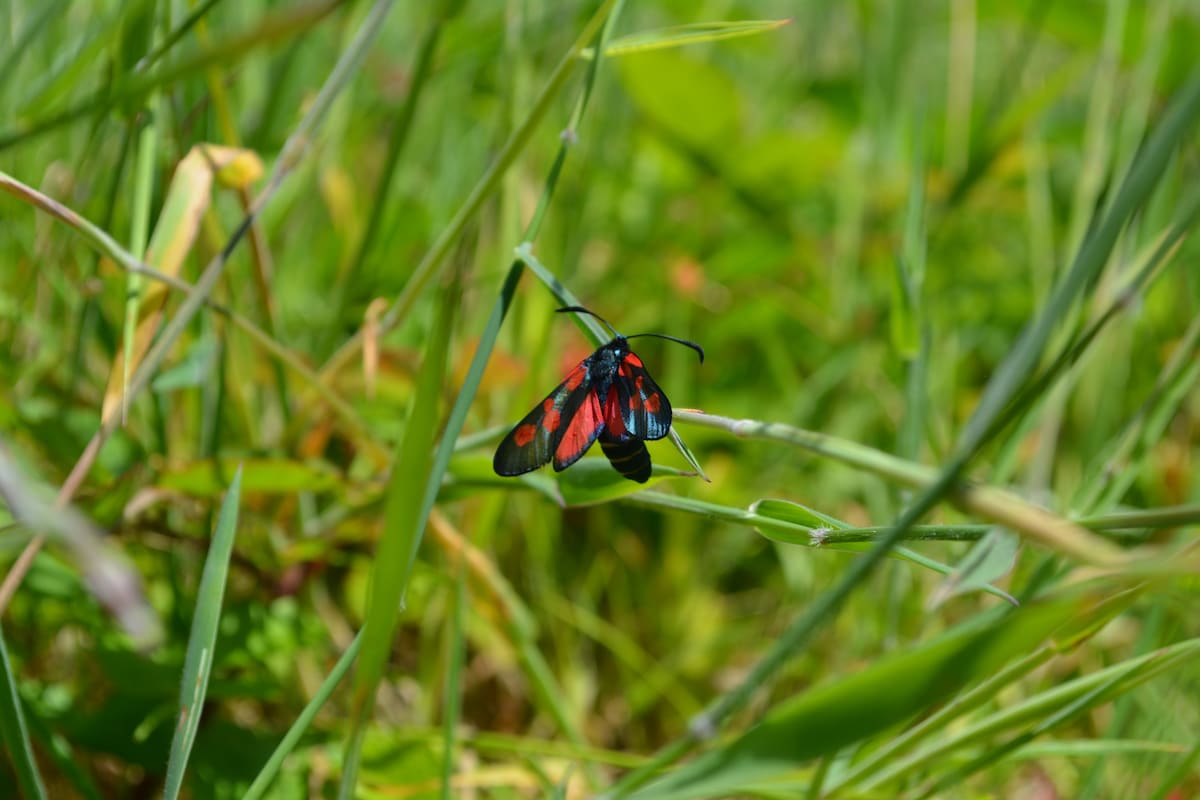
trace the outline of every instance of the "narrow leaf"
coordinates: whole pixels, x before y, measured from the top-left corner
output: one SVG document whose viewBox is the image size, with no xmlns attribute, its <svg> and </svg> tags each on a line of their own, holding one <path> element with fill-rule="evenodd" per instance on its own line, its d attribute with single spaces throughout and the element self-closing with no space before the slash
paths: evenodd
<svg viewBox="0 0 1200 800">
<path fill-rule="evenodd" d="M 0 736 L 14 768 L 22 794 L 26 797 L 44 800 L 47 796 L 34 756 L 31 742 L 24 718 L 18 691 L 16 677 L 5 644 L 3 634 L 0 629 Z"/>
<path fill-rule="evenodd" d="M 193 746 L 208 685 L 231 555 L 237 527 L 241 486 L 241 467 L 234 474 L 219 514 L 202 574 L 186 653 L 180 697 L 180 711 L 172 742 L 164 791 L 165 800 L 173 800 L 179 796 L 187 763 Z"/>
</svg>

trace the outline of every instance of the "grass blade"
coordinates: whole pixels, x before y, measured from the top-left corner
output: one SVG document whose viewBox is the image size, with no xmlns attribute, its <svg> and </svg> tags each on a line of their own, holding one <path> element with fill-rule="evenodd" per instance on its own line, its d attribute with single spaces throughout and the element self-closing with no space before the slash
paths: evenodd
<svg viewBox="0 0 1200 800">
<path fill-rule="evenodd" d="M 5 644 L 2 630 L 0 630 L 0 734 L 17 776 L 18 783 L 24 796 L 44 800 L 47 796 L 34 756 L 19 697 L 16 678 Z"/>
<path fill-rule="evenodd" d="M 180 711 L 172 742 L 164 791 L 165 800 L 174 800 L 179 796 L 188 759 L 194 743 L 206 694 L 213 661 L 213 655 L 232 550 L 237 528 L 241 486 L 241 467 L 234 475 L 219 513 L 198 589 L 196 609 L 193 617 L 185 660 L 180 697 Z"/>
<path fill-rule="evenodd" d="M 355 674 L 351 724 L 347 738 L 339 796 L 347 799 L 355 796 L 362 743 L 375 706 L 374 698 L 390 652 L 405 593 L 427 517 L 423 503 L 433 472 L 433 450 L 438 427 L 438 412 L 455 309 L 458 303 L 457 287 L 444 292 L 419 374 L 412 408 L 394 460 L 388 486 L 383 526 L 372 570 L 361 657 Z"/>
<path fill-rule="evenodd" d="M 791 23 L 791 19 L 774 20 L 751 20 L 710 22 L 696 23 L 634 33 L 614 39 L 604 50 L 605 57 L 610 57 L 738 38 L 773 31 Z M 594 48 L 589 47 L 581 52 L 580 57 L 591 60 L 594 55 Z"/>
</svg>

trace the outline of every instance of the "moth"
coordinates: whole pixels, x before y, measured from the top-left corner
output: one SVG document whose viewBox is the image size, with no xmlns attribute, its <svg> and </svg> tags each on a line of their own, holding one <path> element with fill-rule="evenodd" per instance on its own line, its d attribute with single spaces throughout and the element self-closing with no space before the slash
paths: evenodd
<svg viewBox="0 0 1200 800">
<path fill-rule="evenodd" d="M 695 350 L 703 364 L 704 352 L 699 344 L 664 334 L 650 333 L 622 336 L 601 316 L 579 305 L 556 309 L 560 313 L 585 313 L 601 321 L 614 336 L 571 371 L 559 385 L 509 432 L 498 446 L 492 464 L 497 475 L 515 477 L 552 462 L 555 471 L 562 471 L 580 459 L 598 439 L 605 455 L 621 476 L 643 484 L 651 475 L 651 459 L 643 442 L 661 439 L 669 433 L 672 421 L 671 403 L 647 371 L 641 358 L 629 348 L 628 339 L 650 336 L 670 340 Z"/>
</svg>

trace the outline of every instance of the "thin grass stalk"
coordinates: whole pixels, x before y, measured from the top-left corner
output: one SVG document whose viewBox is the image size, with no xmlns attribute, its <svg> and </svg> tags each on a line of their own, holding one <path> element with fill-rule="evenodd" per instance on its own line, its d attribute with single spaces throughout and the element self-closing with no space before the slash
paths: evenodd
<svg viewBox="0 0 1200 800">
<path fill-rule="evenodd" d="M 2 629 L 0 629 L 0 739 L 5 745 L 22 794 L 32 800 L 45 800 L 48 796 L 37 765 L 21 705 L 16 675 L 12 668 L 12 662 L 6 647 Z"/>
<path fill-rule="evenodd" d="M 1123 181 L 1112 204 L 1083 243 L 1068 273 L 1055 289 L 1042 312 L 1034 317 L 992 377 L 960 438 L 955 451 L 955 462 L 971 457 L 988 439 L 991 427 L 1028 378 L 1051 334 L 1088 286 L 1092 286 L 1108 260 L 1119 234 L 1130 217 L 1149 198 L 1177 146 L 1194 126 L 1200 107 L 1200 70 L 1193 73 L 1172 100 L 1171 104 Z"/>
<path fill-rule="evenodd" d="M 150 93 L 143 110 L 146 120 L 137 137 L 135 148 L 134 194 L 133 198 L 130 243 L 130 252 L 139 262 L 145 257 L 149 233 L 150 207 L 154 192 L 157 143 L 160 133 L 158 129 L 161 119 L 157 111 L 156 94 Z M 126 292 L 125 317 L 123 329 L 124 351 L 120 413 L 122 424 L 126 422 L 129 407 L 127 390 L 135 345 L 135 335 L 139 318 L 144 280 L 138 273 L 126 273 Z M 153 36 L 147 46 L 153 47 Z"/>
<path fill-rule="evenodd" d="M 1022 387 L 1008 407 L 992 424 L 989 437 L 997 435 L 1048 392 L 1053 385 L 1064 376 L 1067 371 L 1086 356 L 1102 331 L 1119 315 L 1133 306 L 1137 298 L 1158 278 L 1189 235 L 1200 215 L 1200 194 L 1195 194 L 1186 203 L 1179 219 L 1162 238 L 1150 257 L 1129 283 L 1113 299 L 1111 303 L 1078 335 L 1064 346 L 1055 359 Z"/>
<path fill-rule="evenodd" d="M 466 564 L 460 559 L 453 567 L 454 577 L 451 622 L 447 640 L 447 655 L 446 662 L 448 666 L 443 692 L 443 762 L 441 788 L 442 800 L 452 800 L 452 781 L 455 769 L 457 731 L 461 714 L 462 680 L 466 646 L 465 623 L 467 605 L 466 578 Z"/>
<path fill-rule="evenodd" d="M 963 484 L 956 480 L 949 498 L 964 509 L 1030 537 L 1083 562 L 1114 565 L 1126 562 L 1129 558 L 1117 548 L 1069 521 L 999 488 L 974 484 Z M 906 461 L 854 442 L 777 423 L 766 423 L 754 420 L 738 420 L 681 409 L 675 413 L 675 420 L 725 430 L 738 437 L 760 437 L 792 444 L 874 473 L 914 489 L 925 489 L 937 483 L 941 476 L 932 468 Z"/>
</svg>

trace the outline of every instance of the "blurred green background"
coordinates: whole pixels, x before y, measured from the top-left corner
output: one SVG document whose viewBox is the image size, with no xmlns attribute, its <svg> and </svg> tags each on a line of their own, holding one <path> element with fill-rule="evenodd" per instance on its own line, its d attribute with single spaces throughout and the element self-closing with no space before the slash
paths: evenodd
<svg viewBox="0 0 1200 800">
<path fill-rule="evenodd" d="M 2 787 L 55 797 L 156 797 L 166 781 L 188 647 L 201 648 L 197 607 L 219 613 L 203 712 L 181 784 L 194 797 L 282 796 L 441 797 L 625 796 L 627 771 L 705 726 L 704 708 L 737 695 L 691 770 L 670 753 L 644 797 L 1187 797 L 1198 792 L 1195 556 L 1197 404 L 1196 133 L 1183 123 L 1162 170 L 1139 169 L 1134 156 L 1193 84 L 1200 6 L 1194 2 L 638 2 L 619 9 L 597 64 L 591 2 L 338 3 L 8 0 L 0 6 L 0 284 L 0 439 L 23 478 L 6 482 L 0 565 L 14 591 L 0 618 L 6 653 Z M 490 472 L 497 440 L 597 344 L 555 308 L 565 303 L 526 268 L 493 346 L 487 324 L 519 244 L 533 233 L 532 253 L 569 293 L 625 333 L 660 332 L 700 342 L 708 357 L 650 338 L 635 347 L 675 407 L 836 436 L 825 454 L 677 419 L 676 429 L 710 480 L 702 481 L 670 439 L 648 445 L 660 472 L 646 497 L 593 454 L 569 471 L 502 480 Z M 960 570 L 958 583 L 909 558 L 885 560 L 795 648 L 785 633 L 841 580 L 864 544 L 810 547 L 809 529 L 886 527 L 951 456 L 989 382 L 1110 212 L 1127 173 L 1146 181 L 1145 197 L 1022 376 L 1029 390 L 964 474 L 1071 520 L 1134 512 L 1117 541 L 1149 557 L 1090 572 L 1077 554 L 1002 526 L 986 552 L 972 544 L 995 519 L 944 500 L 921 522 L 969 529 L 971 541 L 907 542 L 910 552 Z M 183 323 L 72 499 L 139 579 L 144 600 L 105 601 L 67 534 L 22 515 L 13 496 L 61 487 L 146 353 L 127 347 L 139 318 L 148 338 Z M 131 277 L 99 235 L 36 210 L 35 190 L 79 214 L 129 252 L 196 285 L 261 195 L 267 202 L 194 317 L 182 314 L 185 292 Z M 263 765 L 369 618 L 386 646 L 378 692 L 364 671 L 336 686 L 268 778 Z M 233 552 L 212 596 L 199 588 L 219 507 L 239 463 L 243 466 Z M 410 577 L 396 558 L 425 528 L 417 507 L 428 480 L 441 491 Z M 162 633 L 148 646 L 121 619 L 122 602 L 155 612 Z M 850 442 L 900 458 L 899 476 L 849 458 Z M 805 505 L 756 509 L 792 522 L 764 529 L 747 509 L 767 498 Z M 204 143 L 239 148 L 215 181 Z M 444 436 L 460 442 L 446 472 L 426 456 Z M 313 390 L 314 372 L 343 357 L 324 377 L 343 412 Z M 922 718 L 930 722 L 911 747 L 887 748 Z M 39 532 L 51 537 L 29 565 L 17 561 Z M 1023 598 L 1020 616 L 980 582 Z M 467 376 L 475 353 L 489 357 L 482 378 Z M 377 599 L 405 588 L 404 610 Z M 970 647 L 937 651 L 965 630 Z M 1070 363 L 1034 379 L 1074 346 Z M 526 228 L 548 197 L 539 230 Z"/>
</svg>

